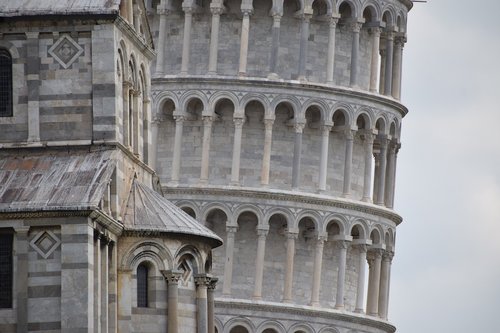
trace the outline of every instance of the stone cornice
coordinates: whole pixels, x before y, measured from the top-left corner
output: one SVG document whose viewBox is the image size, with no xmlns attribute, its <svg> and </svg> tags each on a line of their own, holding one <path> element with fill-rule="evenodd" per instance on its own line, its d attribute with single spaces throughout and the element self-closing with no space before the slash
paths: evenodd
<svg viewBox="0 0 500 333">
<path fill-rule="evenodd" d="M 359 201 L 356 202 L 339 198 L 328 197 L 323 195 L 302 193 L 291 193 L 293 192 L 263 190 L 235 187 L 227 187 L 223 188 L 207 187 L 202 188 L 198 187 L 173 187 L 163 186 L 162 190 L 165 195 L 189 195 L 206 196 L 210 195 L 222 197 L 235 197 L 236 192 L 238 197 L 251 198 L 256 198 L 266 200 L 275 200 L 301 203 L 340 208 L 369 214 L 382 217 L 391 220 L 398 226 L 402 221 L 402 217 L 396 213 L 388 209 Z"/>
<path fill-rule="evenodd" d="M 307 306 L 294 306 L 289 304 L 285 304 L 264 302 L 255 302 L 243 300 L 224 299 L 218 298 L 215 301 L 217 312 L 221 309 L 236 309 L 247 310 L 252 312 L 277 313 L 303 316 L 317 318 L 322 318 L 361 325 L 371 327 L 382 330 L 389 333 L 394 333 L 396 330 L 395 326 L 386 321 L 378 320 L 373 317 L 368 317 L 364 315 L 331 309 L 321 308 L 315 308 Z"/>
<path fill-rule="evenodd" d="M 135 46 L 141 51 L 151 60 L 156 56 L 156 52 L 154 51 L 153 46 L 148 45 L 144 38 L 140 37 L 136 32 L 132 26 L 120 16 L 118 15 L 115 20 L 115 24 L 123 33 L 127 35 Z"/>
<path fill-rule="evenodd" d="M 373 101 L 392 108 L 398 111 L 403 118 L 408 112 L 408 108 L 393 98 L 377 94 L 362 90 L 358 90 L 347 87 L 337 86 L 331 86 L 326 84 L 318 83 L 278 80 L 273 80 L 262 78 L 250 78 L 240 79 L 235 77 L 219 76 L 193 76 L 183 77 L 171 76 L 165 77 L 156 77 L 152 79 L 152 90 L 163 90 L 162 84 L 185 84 L 196 83 L 197 86 L 201 87 L 205 86 L 213 88 L 215 84 L 234 86 L 247 86 L 253 89 L 257 86 L 260 88 L 269 88 L 273 89 L 280 88 L 294 88 L 303 91 L 311 91 L 349 97 L 366 101 Z M 176 89 L 182 89 L 182 88 L 176 85 Z"/>
</svg>

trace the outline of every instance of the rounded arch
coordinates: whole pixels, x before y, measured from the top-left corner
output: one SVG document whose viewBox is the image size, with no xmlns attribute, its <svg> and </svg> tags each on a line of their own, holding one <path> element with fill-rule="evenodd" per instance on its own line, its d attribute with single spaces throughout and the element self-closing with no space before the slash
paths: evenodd
<svg viewBox="0 0 500 333">
<path fill-rule="evenodd" d="M 325 327 L 321 328 L 318 332 L 319 333 L 340 333 L 339 330 L 333 327 Z"/>
<path fill-rule="evenodd" d="M 19 52 L 16 46 L 13 44 L 9 42 L 4 40 L 0 40 L 0 48 L 5 49 L 10 55 L 12 59 L 19 59 L 20 57 Z"/>
<path fill-rule="evenodd" d="M 263 220 L 263 224 L 264 224 L 268 225 L 271 218 L 276 215 L 280 215 L 283 216 L 287 223 L 287 227 L 288 229 L 292 229 L 294 227 L 293 222 L 293 218 L 291 212 L 288 211 L 280 207 L 275 207 L 265 213 Z"/>
<path fill-rule="evenodd" d="M 370 23 L 379 22 L 381 19 L 381 10 L 380 6 L 378 2 L 373 1 L 369 1 L 365 2 L 362 8 L 362 13 L 364 20 L 365 18 L 365 23 Z M 366 12 L 370 14 L 370 21 L 368 21 L 366 15 L 365 17 Z"/>
<path fill-rule="evenodd" d="M 368 233 L 368 227 L 367 222 L 361 219 L 357 219 L 355 220 L 354 220 L 349 228 L 349 235 L 353 237 L 353 239 L 367 239 Z"/>
<path fill-rule="evenodd" d="M 300 222 L 305 218 L 309 218 L 314 224 L 315 228 L 318 232 L 320 232 L 324 229 L 322 229 L 321 217 L 317 212 L 309 210 L 307 210 L 298 214 L 295 220 L 294 227 L 296 229 L 300 228 L 299 227 Z"/>
<path fill-rule="evenodd" d="M 388 134 L 387 123 L 388 123 L 387 119 L 383 116 L 378 116 L 380 117 L 376 118 L 375 124 L 375 128 L 378 132 L 379 135 L 384 135 Z"/>
<path fill-rule="evenodd" d="M 203 109 L 202 111 L 205 112 L 206 109 L 207 111 L 208 102 L 207 98 L 202 92 L 194 90 L 190 90 L 192 91 L 186 91 L 179 99 L 179 104 L 181 108 L 182 113 L 186 113 L 187 111 L 187 107 L 189 103 L 190 102 L 195 99 L 199 100 L 201 102 Z"/>
<path fill-rule="evenodd" d="M 383 8 L 382 13 L 381 20 L 386 24 L 386 28 L 393 27 L 395 26 L 396 22 L 395 23 L 396 17 L 396 12 L 394 8 L 391 4 L 388 4 Z"/>
<path fill-rule="evenodd" d="M 294 118 L 296 119 L 300 119 L 301 117 L 301 104 L 299 100 L 294 96 L 283 95 L 279 95 L 273 99 L 271 103 L 271 108 L 274 115 L 276 113 L 276 109 L 278 105 L 283 103 L 288 106 L 292 109 Z"/>
<path fill-rule="evenodd" d="M 329 227 L 333 224 L 337 224 L 337 225 L 339 229 L 339 235 L 342 236 L 349 236 L 347 235 L 346 235 L 347 225 L 348 223 L 346 219 L 342 215 L 338 214 L 332 214 L 327 217 L 324 221 L 323 226 L 323 232 L 327 234 Z"/>
<path fill-rule="evenodd" d="M 280 323 L 278 321 L 272 320 L 268 320 L 259 325 L 256 332 L 259 333 L 268 333 L 263 331 L 267 330 L 273 330 L 277 333 L 285 333 L 286 331 L 285 327 Z"/>
<path fill-rule="evenodd" d="M 372 245 L 382 245 L 384 242 L 383 237 L 384 233 L 381 226 L 377 224 L 378 225 L 373 226 L 370 232 L 370 240 L 372 241 Z"/>
<path fill-rule="evenodd" d="M 145 98 L 150 95 L 150 87 L 148 83 L 150 81 L 146 79 L 149 72 L 149 70 L 144 63 L 141 62 L 140 66 L 140 70 L 142 74 L 140 79 L 141 79 L 144 89 L 143 93 Z"/>
<path fill-rule="evenodd" d="M 236 317 L 231 319 L 227 322 L 225 326 L 224 333 L 231 333 L 231 330 L 236 327 L 241 326 L 245 328 L 248 332 L 248 333 L 255 332 L 255 328 L 253 324 L 249 319 L 242 317 Z"/>
<path fill-rule="evenodd" d="M 356 1 L 348 0 L 339 0 L 337 4 L 337 12 L 341 15 L 341 19 L 354 19 L 358 17 L 359 17 L 359 7 L 357 2 Z M 348 6 L 348 12 L 345 11 L 347 11 L 347 7 L 345 6 Z"/>
<path fill-rule="evenodd" d="M 259 227 L 263 226 L 263 221 L 264 221 L 262 212 L 257 206 L 248 204 L 243 204 L 245 205 L 238 206 L 233 213 L 234 219 L 237 222 L 241 214 L 245 213 L 246 212 L 250 212 L 254 214 L 256 216 L 257 220 L 257 227 Z"/>
<path fill-rule="evenodd" d="M 367 113 L 363 112 L 356 114 L 356 124 L 357 130 L 369 130 L 372 128 L 371 123 L 370 117 Z"/>
<path fill-rule="evenodd" d="M 169 91 L 161 91 L 154 99 L 153 106 L 156 111 L 156 113 L 162 109 L 164 104 L 170 101 L 172 102 L 175 108 L 175 110 L 173 111 L 179 110 L 179 101 L 177 97 L 173 92 Z"/>
<path fill-rule="evenodd" d="M 374 125 L 374 118 L 375 118 L 373 110 L 369 107 L 361 107 L 355 114 L 356 124 L 360 116 L 363 116 L 366 124 L 366 129 L 372 129 Z"/>
<path fill-rule="evenodd" d="M 324 16 L 331 16 L 333 9 L 332 1 L 330 0 L 310 0 L 312 9 L 313 9 L 313 16 L 321 17 Z"/>
<path fill-rule="evenodd" d="M 270 108 L 270 103 L 268 99 L 265 95 L 254 93 L 249 93 L 251 94 L 246 94 L 241 100 L 239 104 L 239 109 L 244 110 L 245 110 L 247 105 L 251 102 L 256 102 L 260 103 L 263 107 L 265 111 L 265 116 L 269 117 L 273 117 L 274 116 L 274 112 L 275 111 Z"/>
<path fill-rule="evenodd" d="M 329 119 L 328 114 L 329 116 L 329 107 L 327 103 L 323 100 L 317 99 L 311 99 L 307 101 L 306 102 L 302 107 L 305 116 L 306 111 L 311 107 L 316 107 L 319 109 L 321 116 L 321 121 L 324 123 L 330 120 Z"/>
<path fill-rule="evenodd" d="M 233 105 L 234 110 L 236 111 L 239 104 L 238 97 L 231 92 L 223 91 L 219 91 L 210 96 L 210 97 L 208 101 L 208 109 L 207 111 L 211 113 L 215 112 L 215 108 L 218 102 L 224 100 L 230 100 Z"/>
<path fill-rule="evenodd" d="M 226 224 L 227 225 L 231 224 L 231 223 L 234 219 L 233 220 L 233 215 L 230 208 L 226 205 L 222 203 L 211 203 L 203 208 L 203 210 L 200 216 L 202 216 L 202 221 L 205 223 L 210 214 L 216 210 L 220 210 L 221 211 L 225 214 L 227 219 Z"/>
<path fill-rule="evenodd" d="M 134 270 L 141 261 L 148 260 L 154 263 L 159 271 L 171 269 L 173 268 L 173 258 L 168 249 L 158 242 L 151 240 L 146 241 L 140 241 L 130 248 L 122 257 L 120 263 L 120 268 L 124 270 Z"/>
<path fill-rule="evenodd" d="M 134 88 L 137 88 L 139 79 L 138 76 L 139 69 L 137 65 L 136 57 L 134 53 L 135 52 L 131 52 L 129 56 L 128 64 L 129 68 L 129 72 L 127 76 L 127 80 L 131 81 L 133 84 Z"/>
<path fill-rule="evenodd" d="M 384 240 L 386 247 L 387 250 L 394 250 L 395 244 L 394 237 L 394 233 L 392 229 L 390 228 L 388 228 L 385 234 L 384 239 Z"/>
<path fill-rule="evenodd" d="M 187 256 L 193 259 L 194 273 L 204 273 L 205 267 L 203 257 L 199 250 L 195 246 L 191 245 L 184 245 L 179 249 L 175 255 L 174 260 L 174 264 L 175 270 L 182 263 L 182 259 Z"/>
<path fill-rule="evenodd" d="M 301 332 L 308 333 L 312 333 L 316 332 L 314 330 L 309 324 L 305 323 L 296 323 L 289 328 L 288 333 L 297 333 Z"/>
<path fill-rule="evenodd" d="M 180 200 L 182 201 L 177 201 L 175 204 L 181 209 L 189 215 L 194 218 L 198 220 L 200 216 L 200 212 L 197 206 L 197 205 L 190 201 L 184 200 Z M 188 209 L 190 210 L 194 213 L 195 217 L 194 217 L 185 210 Z"/>
<path fill-rule="evenodd" d="M 332 108 L 331 114 L 332 116 L 332 120 L 334 123 L 334 127 L 335 125 L 335 113 L 340 112 L 344 115 L 345 119 L 345 124 L 343 125 L 350 126 L 351 126 L 352 122 L 352 116 L 354 113 L 352 106 L 346 103 L 336 103 Z"/>
<path fill-rule="evenodd" d="M 119 55 L 121 51 L 121 53 L 123 64 L 122 62 L 123 74 L 123 79 L 128 78 L 128 67 L 129 57 L 126 43 L 125 42 L 122 38 L 119 43 L 119 47 L 118 49 Z"/>
</svg>

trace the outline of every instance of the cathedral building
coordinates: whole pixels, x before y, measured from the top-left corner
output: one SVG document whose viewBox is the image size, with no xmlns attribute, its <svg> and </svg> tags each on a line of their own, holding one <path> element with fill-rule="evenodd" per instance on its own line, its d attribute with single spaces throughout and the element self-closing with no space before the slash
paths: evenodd
<svg viewBox="0 0 500 333">
<path fill-rule="evenodd" d="M 400 146 L 402 120 L 409 110 L 400 102 L 403 52 L 408 11 L 413 7 L 410 0 L 65 0 L 22 1 L 0 0 L 0 332 L 318 333 L 391 333 L 397 330 L 388 318 L 391 265 L 395 250 L 396 229 L 403 219 L 394 209 L 397 156 Z"/>
</svg>

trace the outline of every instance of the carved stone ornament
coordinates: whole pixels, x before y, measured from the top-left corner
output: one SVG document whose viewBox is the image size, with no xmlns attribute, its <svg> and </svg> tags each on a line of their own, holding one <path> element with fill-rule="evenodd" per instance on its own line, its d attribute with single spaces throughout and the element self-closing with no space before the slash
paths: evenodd
<svg viewBox="0 0 500 333">
<path fill-rule="evenodd" d="M 52 232 L 47 230 L 48 231 L 41 231 L 31 240 L 30 245 L 39 255 L 46 259 L 58 248 L 61 243 L 60 239 Z"/>
<path fill-rule="evenodd" d="M 77 43 L 68 35 L 62 35 L 53 45 L 48 51 L 49 55 L 50 55 L 65 69 L 69 68 L 84 51 L 82 47 Z"/>
</svg>

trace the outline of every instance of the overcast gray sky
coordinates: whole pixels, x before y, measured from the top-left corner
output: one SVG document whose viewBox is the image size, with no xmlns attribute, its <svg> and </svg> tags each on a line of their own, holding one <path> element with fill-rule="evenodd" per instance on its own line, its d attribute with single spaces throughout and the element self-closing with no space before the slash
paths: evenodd
<svg viewBox="0 0 500 333">
<path fill-rule="evenodd" d="M 405 47 L 403 81 L 403 102 L 410 110 L 403 123 L 402 146 L 398 159 L 396 208 L 405 220 L 398 228 L 396 254 L 393 263 L 391 288 L 390 319 L 401 333 L 500 333 L 500 52 L 500 1 L 429 0 L 428 4 L 416 4 L 409 15 L 408 42 Z"/>
</svg>

